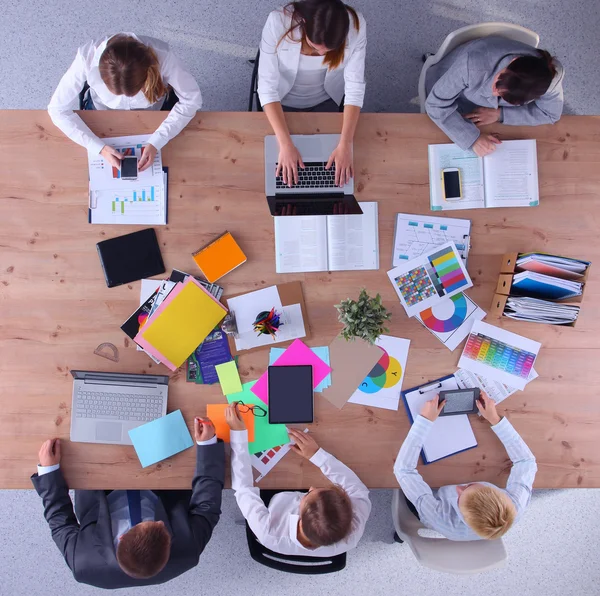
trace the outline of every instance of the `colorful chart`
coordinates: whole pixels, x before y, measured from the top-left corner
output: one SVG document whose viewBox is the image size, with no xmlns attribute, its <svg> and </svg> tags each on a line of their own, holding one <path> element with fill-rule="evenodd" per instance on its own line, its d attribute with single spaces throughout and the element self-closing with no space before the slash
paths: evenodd
<svg viewBox="0 0 600 596">
<path fill-rule="evenodd" d="M 358 389 L 364 393 L 370 394 L 379 392 L 380 390 L 390 388 L 396 385 L 402 378 L 402 367 L 400 363 L 396 358 L 390 357 L 387 351 L 379 346 L 383 353 L 380 359 L 361 384 Z"/>
<path fill-rule="evenodd" d="M 479 333 L 471 333 L 468 339 L 462 356 L 508 373 L 526 379 L 528 378 L 534 363 L 536 355 L 523 349 L 517 348 L 495 339 Z"/>
<path fill-rule="evenodd" d="M 443 296 L 469 284 L 463 272 L 459 259 L 452 247 L 447 247 L 428 257 L 431 268 L 427 267 L 428 273 L 439 296 Z"/>
<path fill-rule="evenodd" d="M 428 298 L 436 295 L 436 290 L 425 267 L 421 266 L 411 270 L 394 279 L 403 298 L 408 306 L 413 306 Z"/>
<path fill-rule="evenodd" d="M 421 312 L 420 316 L 424 325 L 432 330 L 440 333 L 454 331 L 465 321 L 467 314 L 467 301 L 463 293 L 455 295 L 435 306 L 427 309 Z M 453 313 L 444 318 L 444 314 L 440 311 L 446 311 L 450 304 L 453 308 Z"/>
</svg>

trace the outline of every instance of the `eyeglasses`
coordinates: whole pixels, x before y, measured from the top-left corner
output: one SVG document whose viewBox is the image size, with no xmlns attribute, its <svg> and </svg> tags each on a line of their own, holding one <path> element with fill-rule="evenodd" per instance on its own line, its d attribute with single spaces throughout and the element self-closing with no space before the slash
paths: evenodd
<svg viewBox="0 0 600 596">
<path fill-rule="evenodd" d="M 254 416 L 259 417 L 264 417 L 268 414 L 266 410 L 260 406 L 256 405 L 247 405 L 242 401 L 237 401 L 236 404 L 238 411 L 242 413 L 246 413 L 251 412 Z"/>
</svg>

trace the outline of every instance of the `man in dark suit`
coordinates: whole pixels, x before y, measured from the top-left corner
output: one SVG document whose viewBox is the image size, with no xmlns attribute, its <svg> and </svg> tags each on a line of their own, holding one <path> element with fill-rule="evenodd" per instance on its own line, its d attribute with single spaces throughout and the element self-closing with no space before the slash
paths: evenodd
<svg viewBox="0 0 600 596">
<path fill-rule="evenodd" d="M 87 491 L 75 490 L 75 512 L 60 467 L 60 439 L 47 440 L 40 449 L 38 472 L 32 476 L 33 485 L 43 500 L 45 517 L 50 527 L 53 538 L 77 581 L 102 588 L 112 589 L 165 583 L 197 565 L 200 555 L 206 546 L 219 519 L 225 467 L 224 444 L 216 438 L 213 423 L 208 419 L 195 418 L 195 429 L 197 461 L 191 491 Z"/>
</svg>

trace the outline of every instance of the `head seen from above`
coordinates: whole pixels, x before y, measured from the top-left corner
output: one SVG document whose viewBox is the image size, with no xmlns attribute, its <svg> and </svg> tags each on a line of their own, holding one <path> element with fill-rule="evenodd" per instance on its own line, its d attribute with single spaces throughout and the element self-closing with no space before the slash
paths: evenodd
<svg viewBox="0 0 600 596">
<path fill-rule="evenodd" d="M 557 71 L 551 55 L 546 50 L 538 50 L 538 56 L 521 56 L 511 61 L 508 66 L 497 74 L 493 86 L 493 94 L 500 97 L 512 105 L 519 106 L 539 98 L 546 93 Z"/>
<path fill-rule="evenodd" d="M 312 548 L 331 545 L 343 540 L 351 531 L 353 513 L 350 498 L 342 487 L 335 485 L 329 488 L 312 488 L 303 498 L 300 504 L 300 529 L 303 536 Z"/>
<path fill-rule="evenodd" d="M 169 560 L 171 547 L 171 537 L 167 529 L 162 521 L 147 521 L 135 525 L 120 538 L 116 551 L 116 557 L 120 567 L 129 576 L 138 579 L 147 579 L 155 576 L 163 569 Z"/>
<path fill-rule="evenodd" d="M 315 53 L 324 56 L 323 64 L 328 65 L 329 69 L 336 69 L 343 61 L 346 42 L 350 26 L 350 17 L 352 17 L 352 25 L 358 32 L 359 28 L 359 20 L 356 11 L 339 0 L 301 0 L 287 5 L 285 9 L 292 17 L 292 23 L 290 28 L 283 37 L 288 36 L 297 29 L 301 33 L 302 39 Z"/>
<path fill-rule="evenodd" d="M 459 508 L 467 524 L 477 535 L 484 539 L 497 539 L 504 535 L 512 526 L 517 514 L 514 504 L 508 495 L 497 488 L 480 483 L 474 483 L 457 487 Z"/>
<path fill-rule="evenodd" d="M 153 49 L 134 38 L 126 35 L 116 35 L 109 40 L 105 49 L 100 58 L 99 67 L 101 78 L 111 93 L 131 97 L 137 95 L 141 90 L 149 103 L 154 103 L 166 94 L 167 89 L 162 79 L 159 61 Z"/>
</svg>

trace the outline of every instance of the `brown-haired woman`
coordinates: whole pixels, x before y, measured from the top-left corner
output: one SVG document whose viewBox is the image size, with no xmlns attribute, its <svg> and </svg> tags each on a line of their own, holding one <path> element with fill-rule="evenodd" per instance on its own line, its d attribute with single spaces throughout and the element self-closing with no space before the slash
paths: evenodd
<svg viewBox="0 0 600 596">
<path fill-rule="evenodd" d="M 277 172 L 288 186 L 298 182 L 298 164 L 303 168 L 302 156 L 293 144 L 283 111 L 338 111 L 338 106 L 344 101 L 343 125 L 339 144 L 330 157 L 328 167 L 336 163 L 336 184 L 343 186 L 353 175 L 352 143 L 365 93 L 364 69 L 366 48 L 366 23 L 362 15 L 339 0 L 300 0 L 270 13 L 262 33 L 258 74 L 258 93 L 260 101 L 278 140 L 280 149 Z"/>
<path fill-rule="evenodd" d="M 120 167 L 121 155 L 98 138 L 73 111 L 79 108 L 79 95 L 87 81 L 89 88 L 88 109 L 151 110 L 160 110 L 169 94 L 169 88 L 173 89 L 179 101 L 172 108 L 169 115 L 152 135 L 139 163 L 139 169 L 144 170 L 152 164 L 157 151 L 178 134 L 192 119 L 202 103 L 200 90 L 194 78 L 172 52 L 166 43 L 153 38 L 127 33 L 122 33 L 86 44 L 78 49 L 75 60 L 62 78 L 52 97 L 48 110 L 52 120 L 70 139 L 84 147 L 93 154 L 100 154 L 115 167 Z"/>
</svg>

